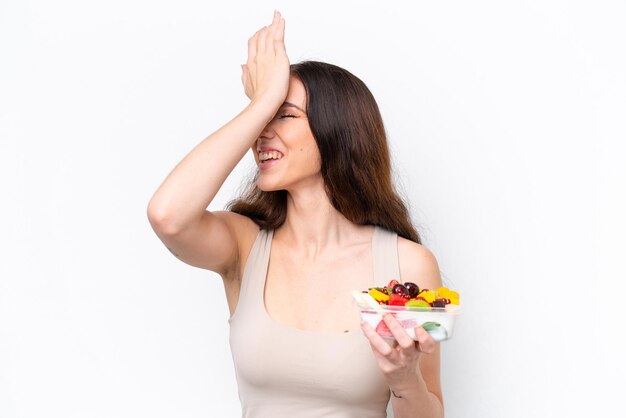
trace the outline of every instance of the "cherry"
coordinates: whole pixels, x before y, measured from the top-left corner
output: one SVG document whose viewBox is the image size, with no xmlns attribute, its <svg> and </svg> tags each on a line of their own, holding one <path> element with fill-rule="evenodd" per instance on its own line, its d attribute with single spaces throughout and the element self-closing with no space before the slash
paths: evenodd
<svg viewBox="0 0 626 418">
<path fill-rule="evenodd" d="M 393 293 L 404 297 L 407 295 L 409 295 L 409 293 L 405 286 L 401 284 L 396 284 L 393 288 Z"/>
<path fill-rule="evenodd" d="M 404 286 L 408 292 L 410 298 L 415 298 L 420 292 L 418 285 L 414 283 L 410 282 L 405 282 Z"/>
</svg>

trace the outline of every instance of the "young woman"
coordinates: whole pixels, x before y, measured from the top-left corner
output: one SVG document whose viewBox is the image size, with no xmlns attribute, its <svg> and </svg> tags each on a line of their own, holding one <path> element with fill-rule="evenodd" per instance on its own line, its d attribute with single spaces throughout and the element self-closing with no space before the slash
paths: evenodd
<svg viewBox="0 0 626 418">
<path fill-rule="evenodd" d="M 394 190 L 391 179 L 390 159 L 383 123 L 374 98 L 363 82 L 347 71 L 327 63 L 308 61 L 290 66 L 284 43 L 285 20 L 276 11 L 272 23 L 255 33 L 248 41 L 248 61 L 242 68 L 243 89 L 251 101 L 241 113 L 194 148 L 169 175 L 149 202 L 148 217 L 157 235 L 177 258 L 192 265 L 221 274 L 230 310 L 231 346 L 244 417 L 383 417 L 390 397 L 395 418 L 443 417 L 443 407 L 439 376 L 439 345 L 419 326 L 415 343 L 391 315 L 384 319 L 398 342 L 390 347 L 369 325 L 360 323 L 349 291 L 385 285 L 392 279 L 415 282 L 422 288 L 433 289 L 442 286 L 436 259 L 422 244 L 403 203 Z M 230 173 L 249 149 L 253 154 L 259 169 L 247 192 L 229 205 L 229 211 L 210 212 L 206 209 Z"/>
</svg>

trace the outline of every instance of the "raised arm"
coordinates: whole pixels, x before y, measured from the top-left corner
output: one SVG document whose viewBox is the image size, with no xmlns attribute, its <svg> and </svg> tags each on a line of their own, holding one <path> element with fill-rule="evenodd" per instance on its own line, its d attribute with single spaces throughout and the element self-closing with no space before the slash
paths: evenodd
<svg viewBox="0 0 626 418">
<path fill-rule="evenodd" d="M 248 41 L 248 61 L 243 67 L 242 81 L 246 95 L 251 99 L 250 104 L 232 120 L 202 141 L 174 168 L 154 194 L 148 205 L 148 218 L 157 235 L 171 252 L 186 263 L 218 272 L 223 275 L 236 266 L 239 257 L 240 237 L 254 223 L 246 217 L 230 212 L 208 212 L 207 208 L 235 166 L 255 142 L 264 128 L 272 119 L 286 97 L 289 84 L 289 63 L 284 44 L 284 34 L 285 22 L 276 11 L 271 25 L 263 28 L 254 34 Z"/>
</svg>

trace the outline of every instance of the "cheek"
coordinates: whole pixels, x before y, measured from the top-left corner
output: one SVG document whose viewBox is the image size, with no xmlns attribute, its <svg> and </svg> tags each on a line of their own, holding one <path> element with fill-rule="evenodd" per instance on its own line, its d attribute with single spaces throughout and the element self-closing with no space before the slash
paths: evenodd
<svg viewBox="0 0 626 418">
<path fill-rule="evenodd" d="M 311 146 L 303 146 L 299 148 L 298 152 L 300 156 L 300 159 L 304 161 L 306 167 L 313 171 L 319 171 L 321 168 L 321 157 L 318 149 L 315 144 Z"/>
</svg>

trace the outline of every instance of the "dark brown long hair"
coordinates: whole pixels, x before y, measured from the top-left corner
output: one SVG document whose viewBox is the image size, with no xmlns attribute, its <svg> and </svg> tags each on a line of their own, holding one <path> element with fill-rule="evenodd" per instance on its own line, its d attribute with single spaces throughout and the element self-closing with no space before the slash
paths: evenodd
<svg viewBox="0 0 626 418">
<path fill-rule="evenodd" d="M 315 61 L 305 61 L 291 65 L 290 70 L 304 85 L 307 97 L 306 111 L 309 124 L 321 155 L 321 172 L 329 200 L 336 210 L 353 223 L 363 225 L 378 225 L 414 242 L 421 243 L 420 236 L 412 223 L 407 209 L 403 201 L 396 192 L 392 182 L 390 157 L 384 125 L 375 99 L 365 84 L 358 78 L 346 70 L 331 64 Z M 227 209 L 249 217 L 263 229 L 276 229 L 285 222 L 287 209 L 287 191 L 283 190 L 267 192 L 261 191 L 256 185 L 258 171 L 242 195 L 228 204 Z"/>
</svg>

